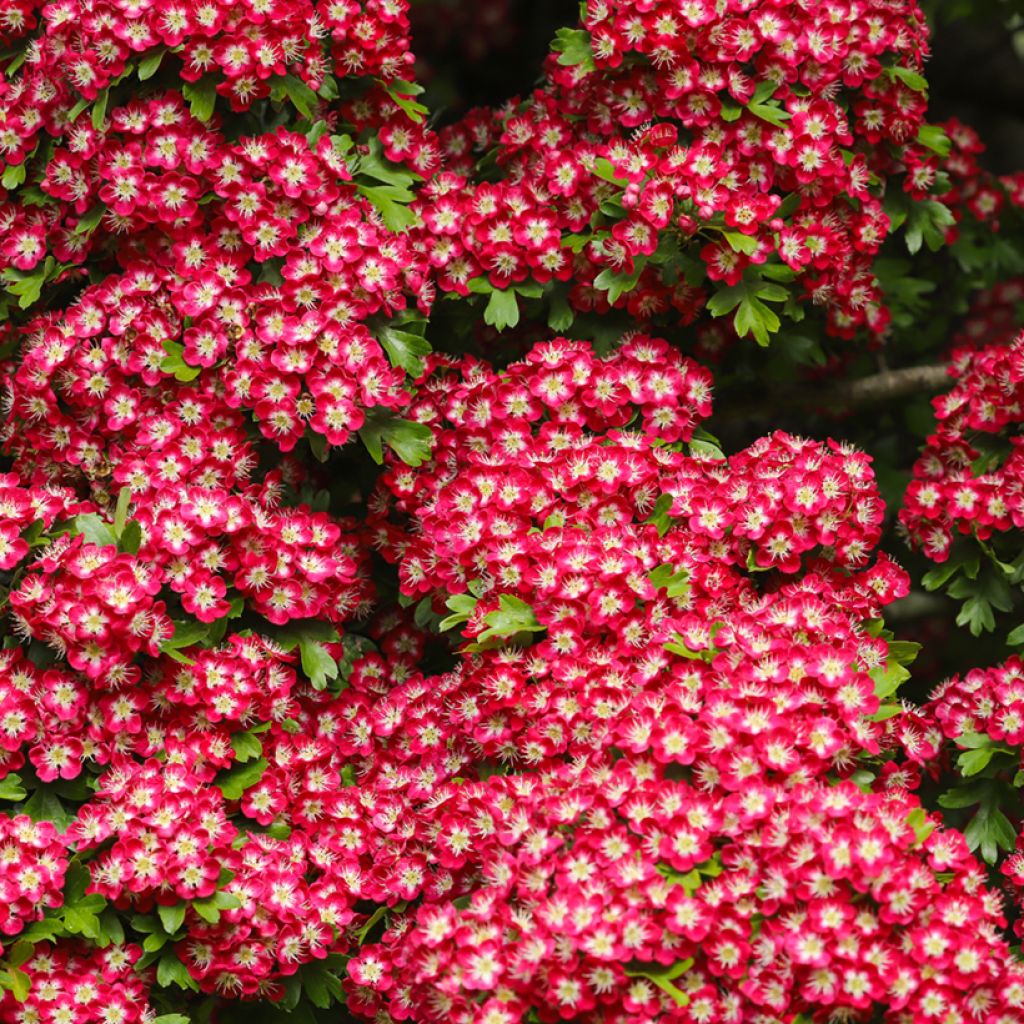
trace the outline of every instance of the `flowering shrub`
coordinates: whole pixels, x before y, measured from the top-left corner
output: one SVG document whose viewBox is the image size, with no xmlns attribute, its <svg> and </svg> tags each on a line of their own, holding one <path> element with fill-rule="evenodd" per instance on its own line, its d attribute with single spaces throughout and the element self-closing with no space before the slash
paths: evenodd
<svg viewBox="0 0 1024 1024">
<path fill-rule="evenodd" d="M 0 281 L 0 356 L 5 414 L 0 481 L 0 1019 L 17 1024 L 230 1024 L 241 1021 L 584 1022 L 1010 1024 L 1024 1017 L 1022 725 L 1020 657 L 977 658 L 942 682 L 910 674 L 920 644 L 897 636 L 902 610 L 939 588 L 964 603 L 955 622 L 977 636 L 1017 609 L 1024 564 L 1018 443 L 1021 176 L 984 171 L 981 138 L 962 122 L 927 122 L 928 27 L 915 2 L 585 2 L 577 22 L 558 27 L 533 91 L 498 106 L 432 116 L 416 71 L 414 31 L 435 53 L 421 75 L 443 86 L 437 8 L 398 1 L 42 4 L 0 3 Z M 953 387 L 913 419 L 902 464 L 850 405 Z M 766 424 L 740 400 L 752 379 L 768 399 L 780 379 L 801 381 Z M 467 17 L 482 40 L 511 3 Z M 897 517 L 885 505 L 905 472 L 913 474 Z M 913 335 L 933 292 L 936 326 Z"/>
</svg>

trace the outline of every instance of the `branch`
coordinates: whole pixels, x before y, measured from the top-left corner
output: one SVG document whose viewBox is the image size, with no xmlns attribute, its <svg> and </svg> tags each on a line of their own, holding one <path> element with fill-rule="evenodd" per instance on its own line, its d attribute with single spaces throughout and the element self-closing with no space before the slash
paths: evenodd
<svg viewBox="0 0 1024 1024">
<path fill-rule="evenodd" d="M 715 416 L 720 420 L 768 418 L 795 408 L 820 410 L 829 415 L 854 409 L 883 404 L 914 394 L 941 391 L 952 382 L 945 364 L 916 366 L 884 371 L 862 378 L 818 389 L 811 384 L 799 390 L 783 390 L 766 399 L 734 406 L 728 406 Z"/>
<path fill-rule="evenodd" d="M 885 371 L 874 375 L 845 383 L 829 390 L 824 398 L 829 402 L 837 402 L 847 407 L 871 405 L 922 392 L 937 392 L 952 383 L 946 364 L 917 366 Z"/>
</svg>

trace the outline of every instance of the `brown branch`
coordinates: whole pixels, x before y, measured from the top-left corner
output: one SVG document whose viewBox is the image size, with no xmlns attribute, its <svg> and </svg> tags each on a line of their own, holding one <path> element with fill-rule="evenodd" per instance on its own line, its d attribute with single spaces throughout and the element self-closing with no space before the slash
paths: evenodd
<svg viewBox="0 0 1024 1024">
<path fill-rule="evenodd" d="M 924 365 L 882 371 L 873 375 L 820 388 L 810 384 L 799 390 L 784 390 L 757 401 L 726 407 L 714 417 L 719 420 L 730 420 L 768 418 L 795 408 L 820 411 L 828 415 L 888 403 L 914 394 L 939 392 L 952 383 L 945 365 Z"/>
</svg>

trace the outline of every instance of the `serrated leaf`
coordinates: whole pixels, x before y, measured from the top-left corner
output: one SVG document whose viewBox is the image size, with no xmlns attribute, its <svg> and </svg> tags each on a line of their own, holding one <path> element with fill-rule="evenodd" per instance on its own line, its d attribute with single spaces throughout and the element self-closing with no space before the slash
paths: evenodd
<svg viewBox="0 0 1024 1024">
<path fill-rule="evenodd" d="M 176 379 L 184 383 L 189 383 L 201 374 L 202 367 L 194 367 L 186 363 L 183 356 L 184 348 L 182 344 L 166 339 L 161 345 L 167 354 L 160 364 L 160 369 L 167 373 L 173 374 Z"/>
<path fill-rule="evenodd" d="M 215 781 L 225 798 L 231 800 L 239 800 L 247 789 L 257 784 L 268 767 L 268 762 L 263 756 L 255 760 L 233 768 L 220 774 Z"/>
<path fill-rule="evenodd" d="M 898 79 L 911 89 L 920 92 L 927 92 L 928 88 L 927 80 L 920 74 L 908 68 L 900 66 L 894 66 L 886 69 L 889 75 Z"/>
<path fill-rule="evenodd" d="M 429 110 L 426 106 L 412 98 L 425 90 L 419 84 L 399 80 L 388 83 L 387 92 L 395 104 L 415 123 L 419 124 L 423 122 Z"/>
<path fill-rule="evenodd" d="M 260 757 L 263 752 L 263 744 L 257 736 L 250 732 L 240 732 L 233 735 L 231 741 L 232 748 L 237 762 L 242 763 Z"/>
<path fill-rule="evenodd" d="M 965 777 L 976 775 L 987 767 L 996 751 L 994 747 L 985 747 L 980 749 L 966 750 L 959 754 L 957 761 L 961 774 Z"/>
<path fill-rule="evenodd" d="M 96 512 L 75 516 L 75 529 L 83 537 L 86 542 L 100 546 L 117 545 L 117 537 L 112 526 L 105 522 Z"/>
<path fill-rule="evenodd" d="M 153 77 L 159 69 L 166 51 L 162 49 L 160 49 L 144 58 L 139 62 L 137 75 L 140 81 L 146 81 Z"/>
<path fill-rule="evenodd" d="M 306 120 L 311 120 L 315 117 L 318 101 L 316 93 L 304 82 L 294 75 L 288 74 L 283 77 L 281 83 L 285 96 Z"/>
<path fill-rule="evenodd" d="M 174 621 L 174 634 L 162 644 L 160 648 L 162 652 L 166 653 L 199 644 L 206 640 L 209 630 L 209 625 L 194 620 Z"/>
<path fill-rule="evenodd" d="M 491 292 L 483 317 L 485 323 L 494 327 L 500 332 L 519 323 L 519 312 L 517 296 L 513 289 L 504 290 L 496 289 Z"/>
<path fill-rule="evenodd" d="M 16 774 L 9 774 L 0 781 L 0 800 L 15 802 L 20 802 L 26 798 L 27 792 L 23 786 L 21 777 Z"/>
<path fill-rule="evenodd" d="M 481 643 L 493 638 L 511 638 L 523 633 L 543 631 L 546 627 L 539 623 L 531 606 L 514 595 L 502 594 L 499 598 L 499 607 L 484 615 L 483 621 L 488 628 L 479 634 L 477 639 Z"/>
<path fill-rule="evenodd" d="M 0 180 L 3 188 L 9 191 L 14 190 L 26 181 L 27 171 L 27 166 L 25 162 L 18 164 L 11 164 L 6 167 Z"/>
<path fill-rule="evenodd" d="M 384 445 L 390 447 L 403 462 L 415 468 L 430 458 L 433 433 L 427 425 L 399 418 L 372 408 L 367 414 L 365 424 L 359 431 L 360 437 L 375 463 L 382 464 Z"/>
<path fill-rule="evenodd" d="M 447 631 L 469 620 L 475 610 L 478 599 L 469 594 L 451 595 L 446 602 L 446 607 L 454 613 L 442 620 L 439 625 L 440 632 Z"/>
<path fill-rule="evenodd" d="M 157 963 L 157 984 L 165 988 L 172 985 L 189 990 L 198 990 L 197 984 L 191 976 L 185 964 L 178 958 L 177 954 L 171 951 L 167 951 L 162 955 Z"/>
<path fill-rule="evenodd" d="M 734 328 L 740 337 L 752 334 L 756 342 L 763 347 L 769 344 L 771 335 L 779 330 L 781 322 L 778 316 L 755 295 L 742 299 L 737 309 L 734 321 Z"/>
<path fill-rule="evenodd" d="M 639 280 L 643 268 L 642 265 L 637 265 L 632 272 L 627 274 L 607 268 L 597 275 L 594 281 L 594 287 L 607 293 L 607 301 L 613 306 L 622 296 L 635 288 Z"/>
<path fill-rule="evenodd" d="M 383 327 L 379 333 L 380 341 L 394 367 L 402 367 L 414 380 L 424 373 L 424 358 L 432 352 L 429 342 L 417 335 L 391 327 Z"/>
<path fill-rule="evenodd" d="M 938 797 L 939 806 L 949 809 L 959 809 L 979 803 L 983 798 L 989 785 L 985 782 L 968 786 L 960 786 L 949 790 Z"/>
<path fill-rule="evenodd" d="M 945 158 L 950 154 L 952 142 L 942 125 L 925 124 L 920 128 L 916 140 L 918 144 L 930 149 L 941 157 Z"/>
<path fill-rule="evenodd" d="M 594 56 L 589 33 L 582 29 L 561 28 L 556 33 L 552 46 L 552 50 L 559 54 L 558 63 L 564 66 L 582 66 L 585 70 L 590 71 L 595 70 Z"/>
<path fill-rule="evenodd" d="M 109 89 L 103 89 L 98 95 L 92 106 L 91 121 L 93 128 L 97 131 L 102 131 L 106 117 L 106 112 L 109 96 Z"/>
<path fill-rule="evenodd" d="M 395 233 L 401 233 L 418 224 L 418 215 L 403 201 L 398 200 L 391 186 L 371 186 L 359 185 L 356 190 L 367 199 L 380 214 L 383 221 L 388 230 Z"/>
<path fill-rule="evenodd" d="M 321 690 L 326 688 L 329 680 L 337 679 L 339 670 L 337 663 L 321 642 L 304 636 L 299 641 L 301 667 L 315 689 Z"/>
<path fill-rule="evenodd" d="M 205 122 L 209 121 L 214 112 L 217 95 L 214 78 L 205 76 L 196 83 L 185 83 L 182 87 L 182 94 L 189 106 L 191 114 L 200 121 Z"/>
<path fill-rule="evenodd" d="M 157 909 L 158 915 L 165 932 L 172 936 L 179 930 L 184 922 L 186 910 L 186 905 L 183 901 L 169 906 L 159 905 Z"/>
<path fill-rule="evenodd" d="M 340 979 L 323 964 L 311 963 L 303 966 L 301 973 L 303 990 L 310 1001 L 317 1008 L 326 1009 L 342 999 L 343 991 Z"/>
<path fill-rule="evenodd" d="M 28 815 L 35 821 L 50 821 L 63 833 L 74 818 L 68 814 L 60 800 L 47 786 L 39 786 L 18 811 Z"/>
</svg>

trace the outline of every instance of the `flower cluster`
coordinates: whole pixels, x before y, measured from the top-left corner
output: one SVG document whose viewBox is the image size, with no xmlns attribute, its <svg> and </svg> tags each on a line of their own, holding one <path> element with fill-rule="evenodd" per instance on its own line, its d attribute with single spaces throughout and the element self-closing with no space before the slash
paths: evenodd
<svg viewBox="0 0 1024 1024">
<path fill-rule="evenodd" d="M 149 1024 L 155 1015 L 149 1000 L 150 987 L 133 968 L 144 953 L 139 945 L 112 945 L 102 950 L 71 942 L 61 942 L 54 945 L 43 943 L 36 946 L 31 958 L 19 968 L 28 980 L 27 995 L 21 1000 L 10 990 L 0 993 L 0 1013 L 16 1024 L 70 1020 L 77 1024 Z"/>
<path fill-rule="evenodd" d="M 955 533 L 972 534 L 981 540 L 1024 524 L 1021 484 L 1024 461 L 1015 427 L 1024 417 L 1024 338 L 1019 336 L 1013 343 L 961 349 L 954 353 L 949 369 L 957 382 L 950 392 L 933 400 L 938 424 L 915 468 L 900 516 L 912 539 L 933 559 L 942 562 L 948 557 Z"/>
<path fill-rule="evenodd" d="M 797 3 L 647 4 L 625 1 L 585 5 L 580 28 L 561 33 L 542 88 L 499 119 L 476 113 L 441 134 L 441 146 L 453 170 L 468 169 L 467 155 L 496 143 L 508 181 L 492 185 L 447 183 L 436 206 L 468 209 L 469 219 L 443 213 L 449 229 L 432 243 L 434 262 L 444 259 L 440 287 L 463 294 L 469 280 L 486 276 L 495 287 L 511 288 L 525 279 L 572 278 L 568 299 L 578 312 L 621 307 L 642 320 L 672 310 L 689 322 L 707 298 L 693 280 L 754 285 L 768 302 L 788 292 L 775 281 L 791 282 L 792 293 L 827 305 L 829 331 L 847 337 L 863 326 L 880 331 L 888 316 L 870 266 L 889 229 L 889 219 L 868 186 L 870 179 L 900 172 L 899 147 L 915 138 L 927 104 L 914 68 L 927 52 L 920 12 L 880 2 L 830 5 L 827 28 L 815 8 Z M 698 261 L 696 274 L 679 275 L 682 246 L 699 234 L 684 258 Z M 572 261 L 553 244 L 561 234 L 576 255 Z M 735 308 L 738 300 L 711 308 L 716 316 Z M 755 307 L 766 325 L 775 315 Z M 737 319 L 740 334 L 752 329 Z"/>
<path fill-rule="evenodd" d="M 0 817 L 0 892 L 3 902 L 0 912 L 0 932 L 5 936 L 15 936 L 28 924 L 42 918 L 46 908 L 60 906 L 67 865 L 67 845 L 53 824 L 47 821 L 35 822 L 25 815 Z"/>
<path fill-rule="evenodd" d="M 234 4 L 0 0 L 0 277 L 0 375 L 5 413 L 0 482 L 0 889 L 0 1019 L 18 1024 L 146 1024 L 250 1013 L 325 1015 L 462 1024 L 846 1021 L 1012 1024 L 1024 1015 L 1024 971 L 1012 961 L 1003 899 L 973 855 L 978 829 L 945 829 L 914 792 L 956 744 L 991 743 L 992 785 L 1019 733 L 1020 660 L 949 683 L 921 710 L 899 698 L 912 648 L 884 628 L 884 608 L 909 592 L 909 576 L 882 550 L 884 511 L 870 455 L 849 444 L 776 430 L 728 455 L 709 432 L 713 376 L 677 346 L 690 332 L 768 342 L 784 315 L 842 337 L 883 334 L 889 319 L 874 258 L 900 216 L 931 241 L 955 239 L 941 195 L 966 233 L 1020 202 L 1021 180 L 980 178 L 970 131 L 924 127 L 926 31 L 913 1 L 587 0 L 577 26 L 562 28 L 532 94 L 435 129 L 415 97 L 407 0 L 249 0 Z M 1012 284 L 990 294 L 991 323 L 958 341 L 956 376 L 902 517 L 937 557 L 956 530 L 985 539 L 1024 520 L 1015 451 L 981 449 L 1020 420 L 1021 345 L 1000 345 Z M 1024 882 L 1021 855 L 1002 868 L 1011 897 Z M 522 321 L 508 348 L 487 342 Z"/>
</svg>

